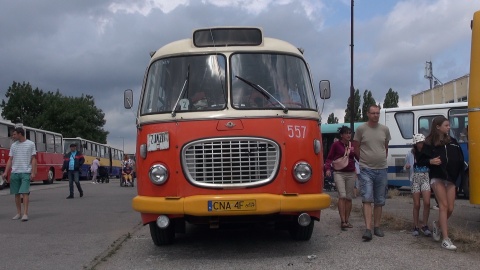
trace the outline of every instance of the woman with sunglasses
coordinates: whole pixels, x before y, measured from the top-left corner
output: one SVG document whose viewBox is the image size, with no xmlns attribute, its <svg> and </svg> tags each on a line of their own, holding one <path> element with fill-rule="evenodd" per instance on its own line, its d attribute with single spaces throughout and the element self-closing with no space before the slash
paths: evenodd
<svg viewBox="0 0 480 270">
<path fill-rule="evenodd" d="M 352 208 L 352 204 L 353 192 L 356 178 L 355 163 L 355 156 L 353 147 L 350 142 L 352 134 L 351 129 L 346 126 L 341 126 L 338 131 L 341 139 L 332 144 L 329 153 L 325 162 L 326 174 L 327 177 L 331 177 L 333 168 L 332 164 L 334 160 L 341 158 L 348 153 L 348 164 L 343 168 L 334 171 L 333 176 L 339 196 L 338 203 L 338 209 L 341 221 L 341 229 L 343 230 L 354 227 L 349 223 L 349 219 Z"/>
</svg>

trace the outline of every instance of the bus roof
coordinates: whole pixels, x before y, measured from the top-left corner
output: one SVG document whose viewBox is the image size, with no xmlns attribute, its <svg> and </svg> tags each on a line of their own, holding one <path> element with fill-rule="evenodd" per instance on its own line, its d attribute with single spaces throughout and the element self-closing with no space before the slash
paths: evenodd
<svg viewBox="0 0 480 270">
<path fill-rule="evenodd" d="M 345 126 L 350 127 L 350 123 L 336 123 L 334 124 L 321 124 L 321 133 L 324 134 L 334 134 L 338 133 L 338 129 L 343 126 Z M 365 123 L 363 122 L 355 122 L 354 125 L 354 131 L 361 125 Z"/>
<path fill-rule="evenodd" d="M 300 49 L 285 41 L 272 38 L 263 38 L 263 42 L 259 45 L 223 46 L 205 46 L 199 47 L 195 46 L 192 39 L 188 38 L 172 42 L 163 46 L 156 51 L 152 57 L 151 61 L 168 56 L 191 54 L 232 52 L 232 51 L 239 52 L 246 52 L 250 51 L 255 52 L 279 52 L 288 53 L 299 56 L 302 56 Z"/>
<path fill-rule="evenodd" d="M 421 105 L 406 107 L 387 108 L 381 109 L 386 112 L 407 111 L 423 110 L 427 110 L 431 109 L 431 110 L 447 108 L 467 107 L 468 103 L 466 102 L 457 102 L 453 103 L 435 104 Z"/>
</svg>

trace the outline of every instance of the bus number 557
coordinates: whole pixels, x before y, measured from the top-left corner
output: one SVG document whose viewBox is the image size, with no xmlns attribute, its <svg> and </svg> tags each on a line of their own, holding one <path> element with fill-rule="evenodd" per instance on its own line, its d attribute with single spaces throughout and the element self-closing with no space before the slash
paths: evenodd
<svg viewBox="0 0 480 270">
<path fill-rule="evenodd" d="M 306 126 L 305 126 L 287 125 L 288 136 L 291 138 L 295 138 L 293 137 L 300 138 L 305 138 L 306 130 Z"/>
</svg>

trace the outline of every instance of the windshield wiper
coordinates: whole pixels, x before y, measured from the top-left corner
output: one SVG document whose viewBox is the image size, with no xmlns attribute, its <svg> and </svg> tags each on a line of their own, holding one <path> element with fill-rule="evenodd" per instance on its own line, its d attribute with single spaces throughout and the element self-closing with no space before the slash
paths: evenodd
<svg viewBox="0 0 480 270">
<path fill-rule="evenodd" d="M 288 113 L 288 108 L 276 98 L 261 86 L 252 82 L 249 81 L 239 76 L 234 76 L 237 78 L 259 92 L 263 95 L 265 96 L 265 98 L 269 99 L 271 98 L 276 102 L 282 107 L 284 113 Z"/>
<path fill-rule="evenodd" d="M 177 100 L 174 105 L 171 113 L 172 117 L 175 117 L 176 115 L 176 108 L 181 98 L 182 97 L 185 90 L 188 86 L 189 78 L 190 69 L 190 65 L 188 65 L 187 69 L 187 73 L 186 78 L 185 80 L 179 96 L 178 96 Z"/>
</svg>

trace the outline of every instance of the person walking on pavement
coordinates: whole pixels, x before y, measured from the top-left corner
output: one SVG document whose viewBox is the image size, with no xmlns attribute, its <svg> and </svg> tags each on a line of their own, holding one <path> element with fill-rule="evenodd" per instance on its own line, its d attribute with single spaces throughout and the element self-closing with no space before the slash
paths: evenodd
<svg viewBox="0 0 480 270">
<path fill-rule="evenodd" d="M 431 194 L 430 187 L 429 168 L 426 166 L 419 166 L 417 162 L 424 144 L 425 138 L 423 134 L 420 133 L 413 136 L 413 148 L 406 154 L 404 170 L 409 170 L 409 175 L 413 200 L 413 222 L 414 227 L 412 233 L 413 236 L 419 236 L 419 230 L 426 236 L 432 236 L 428 226 L 428 221 L 430 209 L 430 202 Z M 420 197 L 421 195 L 423 198 L 423 226 L 419 227 Z"/>
<path fill-rule="evenodd" d="M 72 143 L 70 146 L 70 152 L 64 155 L 64 160 L 62 170 L 67 172 L 68 177 L 69 181 L 69 195 L 66 199 L 70 199 L 74 198 L 74 190 L 73 183 L 74 181 L 81 197 L 84 195 L 82 188 L 79 181 L 79 171 L 84 162 L 84 158 L 82 152 L 77 150 L 76 144 Z"/>
<path fill-rule="evenodd" d="M 29 191 L 31 179 L 35 177 L 37 170 L 36 150 L 35 145 L 33 142 L 25 138 L 25 130 L 21 127 L 16 127 L 14 130 L 12 135 L 15 141 L 12 145 L 9 152 L 9 158 L 4 172 L 2 176 L 5 178 L 11 168 L 10 183 L 10 194 L 15 195 L 15 202 L 17 213 L 12 219 L 15 220 L 21 219 L 23 221 L 28 221 Z M 21 201 L 21 196 L 23 196 L 24 211 L 22 216 Z"/>
<path fill-rule="evenodd" d="M 380 108 L 376 105 L 370 105 L 367 112 L 368 121 L 362 125 L 358 127 L 354 136 L 354 150 L 357 157 L 359 157 L 360 173 L 360 190 L 362 198 L 364 218 L 366 229 L 362 237 L 366 242 L 372 240 L 372 229 L 371 225 L 372 217 L 372 203 L 374 204 L 373 208 L 374 234 L 379 237 L 383 237 L 384 233 L 380 228 L 382 212 L 382 208 L 385 204 L 387 185 L 387 166 L 388 144 L 391 139 L 389 128 L 379 123 Z"/>
<path fill-rule="evenodd" d="M 91 166 L 90 169 L 92 173 L 92 183 L 95 184 L 97 183 L 97 179 L 96 179 L 98 174 L 99 164 L 99 158 L 95 158 L 93 161 Z"/>
<path fill-rule="evenodd" d="M 349 223 L 349 219 L 352 208 L 352 199 L 356 176 L 355 167 L 355 155 L 350 141 L 352 134 L 351 130 L 346 126 L 342 126 L 339 130 L 340 140 L 332 144 L 328 155 L 325 162 L 326 172 L 326 177 L 331 177 L 333 169 L 335 174 L 333 175 L 339 198 L 338 201 L 338 209 L 341 221 L 340 229 L 344 230 L 348 228 L 353 228 L 353 224 Z M 343 157 L 347 154 L 348 162 L 344 168 L 336 169 L 332 166 L 333 161 Z"/>
<path fill-rule="evenodd" d="M 450 123 L 448 119 L 443 116 L 438 116 L 433 119 L 430 132 L 425 141 L 418 163 L 422 166 L 429 166 L 430 183 L 439 203 L 439 213 L 438 220 L 433 221 L 432 236 L 438 242 L 442 236 L 443 238 L 441 246 L 448 250 L 456 250 L 457 248 L 448 236 L 448 230 L 447 223 L 453 212 L 456 193 L 456 180 L 462 175 L 464 168 L 464 157 L 460 146 L 456 140 L 449 136 L 450 128 Z"/>
</svg>

